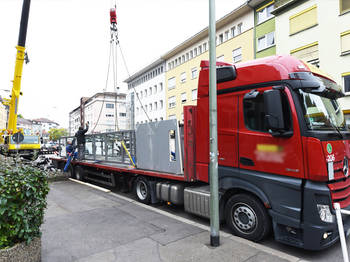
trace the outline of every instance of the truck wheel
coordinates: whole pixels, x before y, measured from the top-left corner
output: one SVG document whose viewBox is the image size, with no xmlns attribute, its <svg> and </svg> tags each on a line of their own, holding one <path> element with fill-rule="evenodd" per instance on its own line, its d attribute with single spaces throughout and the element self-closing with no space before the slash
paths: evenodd
<svg viewBox="0 0 350 262">
<path fill-rule="evenodd" d="M 70 165 L 68 169 L 69 177 L 74 179 L 75 177 L 75 169 L 73 165 Z"/>
<path fill-rule="evenodd" d="M 229 227 L 233 232 L 237 236 L 251 240 L 256 242 L 260 241 L 267 236 L 270 231 L 271 223 L 270 218 L 265 208 L 257 198 L 251 195 L 245 194 L 238 194 L 233 196 L 227 201 L 225 209 L 225 216 L 226 222 Z"/>
<path fill-rule="evenodd" d="M 84 174 L 85 176 L 83 168 L 80 166 L 76 166 L 75 169 L 75 178 L 80 181 L 83 181 L 84 179 Z"/>
<path fill-rule="evenodd" d="M 143 177 L 138 177 L 140 178 L 137 178 L 135 186 L 135 193 L 137 198 L 139 202 L 146 204 L 149 204 L 151 199 L 151 189 L 149 183 L 147 179 Z"/>
</svg>

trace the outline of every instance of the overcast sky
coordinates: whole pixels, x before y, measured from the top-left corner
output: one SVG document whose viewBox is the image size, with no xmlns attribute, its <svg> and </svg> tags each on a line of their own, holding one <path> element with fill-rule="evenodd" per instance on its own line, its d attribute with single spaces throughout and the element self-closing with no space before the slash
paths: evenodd
<svg viewBox="0 0 350 262">
<path fill-rule="evenodd" d="M 30 60 L 30 64 L 24 65 L 21 89 L 24 95 L 20 97 L 19 113 L 29 119 L 45 117 L 57 122 L 64 127 L 68 127 L 68 113 L 79 105 L 80 97 L 85 96 L 90 96 L 104 89 L 106 81 L 110 40 L 109 20 L 109 8 L 114 4 L 114 0 L 32 0 L 29 19 L 26 47 Z M 120 43 L 130 74 L 134 73 L 156 60 L 161 56 L 196 33 L 208 26 L 209 16 L 209 0 L 118 0 L 117 5 L 118 29 Z M 23 0 L 0 0 L 0 89 L 11 89 L 14 72 L 15 60 L 22 6 Z M 216 20 L 230 12 L 245 1 L 241 0 L 216 0 Z M 118 53 L 117 80 L 119 86 L 126 88 L 122 81 L 126 79 L 128 75 L 122 62 L 120 53 Z M 0 90 L 0 96 L 9 97 L 9 92 Z M 106 91 L 113 91 L 113 86 L 109 84 Z"/>
</svg>

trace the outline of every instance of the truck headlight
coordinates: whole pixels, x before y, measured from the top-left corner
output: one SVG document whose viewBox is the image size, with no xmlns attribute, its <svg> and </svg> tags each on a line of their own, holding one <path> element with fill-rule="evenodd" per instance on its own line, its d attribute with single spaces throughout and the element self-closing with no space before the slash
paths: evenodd
<svg viewBox="0 0 350 262">
<path fill-rule="evenodd" d="M 335 219 L 330 210 L 329 205 L 317 204 L 317 206 L 320 218 L 323 222 L 333 223 Z"/>
</svg>

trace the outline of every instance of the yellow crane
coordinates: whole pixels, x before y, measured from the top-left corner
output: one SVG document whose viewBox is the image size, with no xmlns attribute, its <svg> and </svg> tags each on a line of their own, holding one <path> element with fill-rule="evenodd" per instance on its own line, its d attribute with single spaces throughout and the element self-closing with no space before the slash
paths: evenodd
<svg viewBox="0 0 350 262">
<path fill-rule="evenodd" d="M 40 149 L 40 141 L 38 136 L 23 136 L 23 130 L 17 128 L 17 119 L 19 100 L 21 94 L 21 82 L 23 65 L 24 61 L 29 62 L 25 50 L 25 46 L 29 14 L 30 4 L 31 0 L 24 0 L 23 2 L 21 19 L 18 43 L 16 47 L 17 52 L 16 59 L 13 86 L 10 99 L 2 98 L 2 103 L 9 108 L 9 111 L 7 128 L 1 131 L 0 142 L 1 148 L 1 152 L 8 154 L 18 153 L 23 156 L 36 156 Z"/>
</svg>

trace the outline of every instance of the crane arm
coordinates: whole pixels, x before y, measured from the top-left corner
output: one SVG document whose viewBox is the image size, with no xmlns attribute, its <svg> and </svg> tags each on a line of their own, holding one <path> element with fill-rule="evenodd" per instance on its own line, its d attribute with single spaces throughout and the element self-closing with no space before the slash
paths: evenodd
<svg viewBox="0 0 350 262">
<path fill-rule="evenodd" d="M 9 104 L 9 114 L 8 125 L 7 130 L 12 134 L 17 132 L 17 121 L 18 107 L 19 97 L 21 93 L 21 81 L 22 75 L 23 63 L 25 59 L 25 46 L 27 31 L 28 22 L 30 5 L 31 0 L 24 0 L 23 2 L 21 19 L 18 43 L 16 47 L 17 51 L 15 68 L 13 84 L 10 103 Z"/>
</svg>

